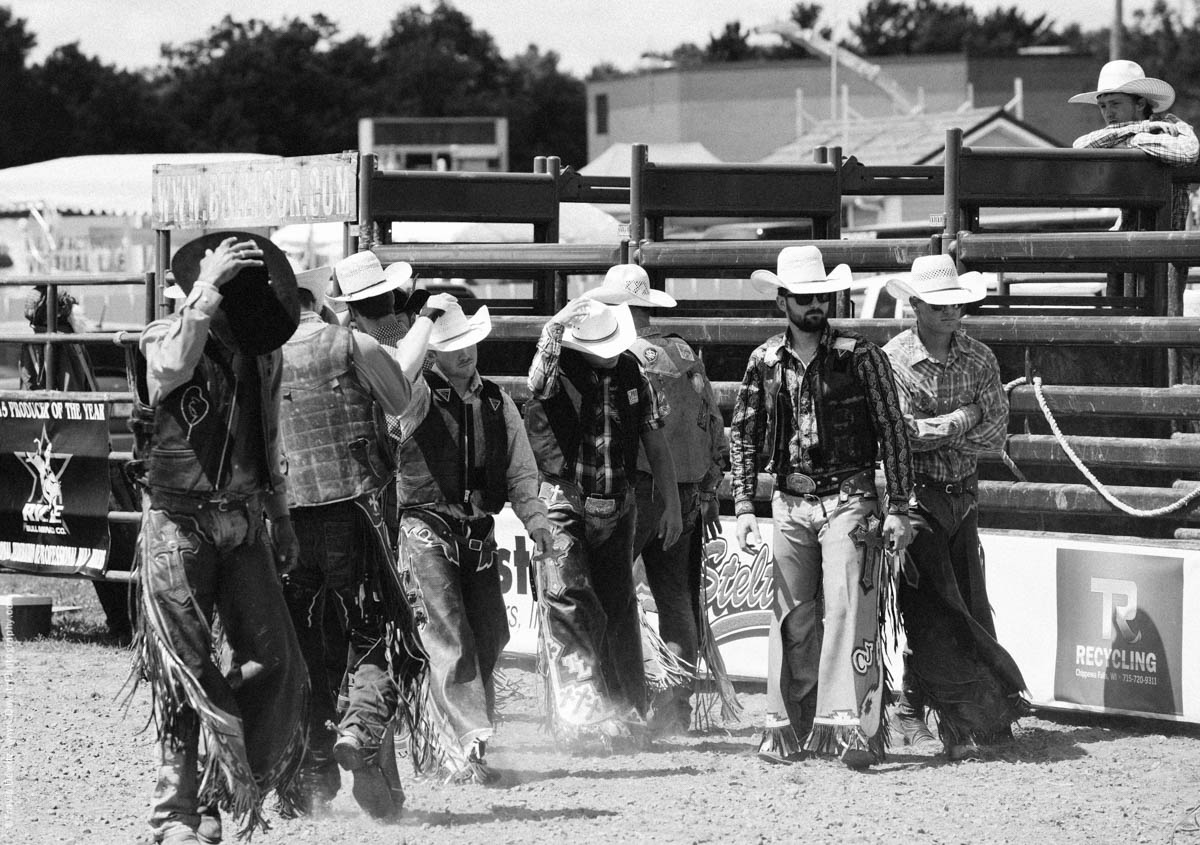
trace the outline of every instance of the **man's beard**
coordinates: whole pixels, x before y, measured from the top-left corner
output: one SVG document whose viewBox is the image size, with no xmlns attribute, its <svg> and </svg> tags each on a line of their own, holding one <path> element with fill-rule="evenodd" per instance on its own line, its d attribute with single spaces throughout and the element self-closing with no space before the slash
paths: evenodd
<svg viewBox="0 0 1200 845">
<path fill-rule="evenodd" d="M 808 333 L 822 333 L 828 324 L 828 319 L 826 313 L 818 309 L 813 309 L 804 313 L 798 320 L 792 319 L 789 315 L 789 321 L 798 331 Z"/>
</svg>

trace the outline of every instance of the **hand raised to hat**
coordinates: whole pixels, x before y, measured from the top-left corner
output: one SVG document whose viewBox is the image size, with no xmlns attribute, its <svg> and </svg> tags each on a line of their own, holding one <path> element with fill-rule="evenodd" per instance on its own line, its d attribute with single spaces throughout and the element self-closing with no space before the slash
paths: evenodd
<svg viewBox="0 0 1200 845">
<path fill-rule="evenodd" d="M 242 269 L 263 265 L 263 252 L 254 241 L 236 242 L 236 238 L 230 237 L 221 242 L 215 250 L 206 250 L 204 257 L 201 261 L 196 283 L 201 284 L 207 283 L 219 289 L 223 285 L 234 278 Z"/>
<path fill-rule="evenodd" d="M 457 299 L 453 295 L 446 293 L 438 293 L 429 296 L 418 313 L 418 316 L 423 316 L 434 321 L 449 310 L 457 305 Z"/>
<path fill-rule="evenodd" d="M 557 313 L 551 318 L 551 322 L 558 323 L 564 326 L 573 328 L 604 306 L 600 303 L 594 300 L 579 297 L 569 302 Z"/>
</svg>

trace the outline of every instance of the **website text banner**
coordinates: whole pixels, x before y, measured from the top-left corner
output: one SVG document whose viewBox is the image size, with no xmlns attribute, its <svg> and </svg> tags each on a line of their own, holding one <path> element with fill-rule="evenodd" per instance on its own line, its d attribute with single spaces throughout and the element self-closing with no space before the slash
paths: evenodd
<svg viewBox="0 0 1200 845">
<path fill-rule="evenodd" d="M 155 165 L 152 184 L 152 218 L 155 229 L 202 229 L 275 226 L 296 223 L 328 222 L 354 222 L 357 218 L 357 152 L 347 152 L 333 155 L 192 165 Z"/>
<path fill-rule="evenodd" d="M 722 537 L 706 545 L 705 586 L 710 623 L 730 675 L 736 679 L 765 681 L 772 586 L 771 553 L 766 544 L 751 559 L 737 548 L 736 521 L 731 517 L 722 517 Z M 508 506 L 496 517 L 496 536 L 499 552 L 498 563 L 511 634 L 506 650 L 516 654 L 535 655 L 537 651 L 537 620 L 530 590 L 530 555 L 533 544 Z M 762 519 L 759 526 L 765 538 L 770 538 L 770 520 Z M 648 590 L 642 582 L 637 586 L 645 604 L 649 604 Z"/>
<path fill-rule="evenodd" d="M 103 575 L 109 544 L 108 510 L 110 494 L 108 421 L 106 404 L 102 402 L 29 400 L 0 400 L 0 566 L 35 573 Z"/>
<path fill-rule="evenodd" d="M 1127 713 L 1200 723 L 1200 616 L 1183 610 L 1200 606 L 1200 550 L 1167 541 L 1134 544 L 1076 535 L 996 532 L 983 532 L 989 595 L 995 611 L 998 638 L 1020 665 L 1034 704 L 1102 712 Z"/>
</svg>

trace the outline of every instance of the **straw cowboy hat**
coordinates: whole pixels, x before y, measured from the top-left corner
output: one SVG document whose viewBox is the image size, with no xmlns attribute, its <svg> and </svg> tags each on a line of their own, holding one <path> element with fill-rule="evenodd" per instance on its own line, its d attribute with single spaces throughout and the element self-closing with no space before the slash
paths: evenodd
<svg viewBox="0 0 1200 845">
<path fill-rule="evenodd" d="M 627 350 L 637 338 L 637 331 L 628 304 L 605 305 L 574 326 L 569 326 L 565 329 L 561 343 L 564 347 L 587 353 L 600 358 L 613 358 Z"/>
<path fill-rule="evenodd" d="M 775 294 L 778 288 L 783 288 L 792 294 L 816 294 L 846 290 L 851 287 L 853 277 L 847 264 L 840 264 L 827 274 L 819 248 L 812 246 L 782 248 L 777 258 L 777 271 L 757 270 L 750 276 L 754 286 L 761 292 Z"/>
<path fill-rule="evenodd" d="M 471 318 L 467 317 L 461 306 L 455 304 L 446 310 L 436 322 L 429 341 L 429 347 L 436 352 L 450 352 L 466 348 L 479 342 L 488 336 L 492 328 L 488 307 L 483 304 Z"/>
<path fill-rule="evenodd" d="M 1124 93 L 1145 98 L 1151 105 L 1152 110 L 1157 113 L 1166 111 L 1175 101 L 1175 91 L 1169 83 L 1159 79 L 1147 77 L 1139 64 L 1128 60 L 1115 60 L 1105 64 L 1100 71 L 1096 90 L 1082 93 L 1073 96 L 1069 99 L 1069 103 L 1096 104 L 1100 95 L 1114 93 Z"/>
<path fill-rule="evenodd" d="M 356 253 L 341 260 L 334 266 L 339 294 L 327 296 L 331 300 L 341 302 L 352 302 L 376 296 L 403 287 L 412 277 L 412 266 L 405 262 L 397 262 L 389 266 L 386 273 L 376 254 L 369 251 Z"/>
<path fill-rule="evenodd" d="M 677 303 L 675 299 L 665 292 L 652 289 L 646 272 L 641 266 L 634 264 L 618 264 L 609 269 L 601 286 L 586 292 L 582 296 L 610 305 L 625 304 L 642 307 L 675 307 Z"/>
<path fill-rule="evenodd" d="M 325 300 L 332 277 L 332 266 L 326 265 L 321 267 L 301 272 L 296 274 L 296 281 L 299 288 L 310 292 L 315 300 L 314 310 L 320 312 L 325 305 Z"/>
<path fill-rule="evenodd" d="M 184 295 L 189 294 L 199 274 L 201 262 L 209 250 L 215 250 L 225 239 L 234 238 L 237 242 L 252 241 L 263 253 L 263 266 L 244 268 L 220 288 L 221 306 L 227 317 L 234 340 L 243 352 L 254 355 L 265 354 L 279 348 L 291 337 L 299 322 L 300 308 L 295 273 L 285 253 L 267 237 L 242 231 L 217 231 L 199 237 L 181 246 L 172 259 L 171 268 L 175 281 Z"/>
<path fill-rule="evenodd" d="M 986 296 L 986 281 L 980 272 L 970 272 L 959 275 L 953 258 L 948 255 L 919 256 L 914 262 L 910 273 L 887 280 L 887 290 L 898 300 L 916 297 L 931 305 L 963 304 L 980 300 Z"/>
</svg>

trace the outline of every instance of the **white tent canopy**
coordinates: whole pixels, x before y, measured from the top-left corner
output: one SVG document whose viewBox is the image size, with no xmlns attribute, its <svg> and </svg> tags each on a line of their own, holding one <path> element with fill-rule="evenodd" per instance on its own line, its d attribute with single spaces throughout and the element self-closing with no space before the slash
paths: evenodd
<svg viewBox="0 0 1200 845">
<path fill-rule="evenodd" d="M 153 166 L 157 164 L 187 165 L 257 159 L 276 159 L 280 157 L 246 153 L 211 153 L 161 154 L 122 154 L 67 157 L 0 170 L 0 213 L 21 213 L 32 207 L 72 214 L 147 215 L 151 214 Z"/>
<path fill-rule="evenodd" d="M 532 241 L 532 225 L 513 223 L 423 222 L 402 221 L 393 224 L 391 241 L 395 243 L 517 243 Z M 310 266 L 336 262 L 342 256 L 343 224 L 339 223 L 289 224 L 279 228 L 271 236 L 273 241 L 301 263 Z M 619 220 L 591 203 L 561 203 L 560 208 L 559 243 L 619 244 Z"/>
<path fill-rule="evenodd" d="M 721 160 L 699 142 L 648 144 L 648 157 L 651 162 L 677 164 L 703 164 L 720 163 Z M 617 143 L 608 147 L 605 151 L 579 170 L 583 175 L 598 176 L 618 176 L 629 177 L 631 173 L 631 143 Z"/>
</svg>

